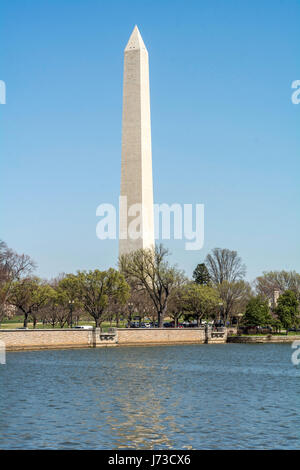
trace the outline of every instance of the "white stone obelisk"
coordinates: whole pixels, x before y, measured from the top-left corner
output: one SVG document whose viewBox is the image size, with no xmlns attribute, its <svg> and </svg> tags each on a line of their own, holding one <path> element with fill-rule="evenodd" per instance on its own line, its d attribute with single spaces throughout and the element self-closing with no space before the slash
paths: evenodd
<svg viewBox="0 0 300 470">
<path fill-rule="evenodd" d="M 122 127 L 122 153 L 121 176 L 121 186 L 119 232 L 119 255 L 123 255 L 138 249 L 154 247 L 153 185 L 152 176 L 151 124 L 150 119 L 150 98 L 148 53 L 137 26 L 135 26 L 124 52 L 123 106 Z"/>
</svg>

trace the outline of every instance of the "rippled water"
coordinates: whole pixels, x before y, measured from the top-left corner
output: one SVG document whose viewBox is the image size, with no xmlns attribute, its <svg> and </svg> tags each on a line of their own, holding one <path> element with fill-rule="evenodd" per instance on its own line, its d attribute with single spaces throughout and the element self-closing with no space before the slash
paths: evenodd
<svg viewBox="0 0 300 470">
<path fill-rule="evenodd" d="M 248 448 L 283 449 L 300 448 L 299 422 L 300 414 L 300 368 L 292 365 L 290 344 L 254 345 L 227 344 L 223 345 L 168 346 L 152 347 L 127 347 L 100 349 L 41 351 L 8 353 L 6 366 L 0 365 L 0 449 L 36 448 L 69 449 L 168 449 L 205 449 Z"/>
</svg>

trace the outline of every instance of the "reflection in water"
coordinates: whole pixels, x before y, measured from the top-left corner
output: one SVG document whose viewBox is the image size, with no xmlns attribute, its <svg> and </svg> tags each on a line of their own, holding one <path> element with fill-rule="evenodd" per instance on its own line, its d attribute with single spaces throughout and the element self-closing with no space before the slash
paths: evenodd
<svg viewBox="0 0 300 470">
<path fill-rule="evenodd" d="M 112 393 L 115 398 L 115 405 L 119 411 L 118 415 L 107 415 L 107 421 L 111 430 L 111 434 L 114 441 L 114 446 L 121 449 L 126 448 L 150 449 L 163 447 L 164 448 L 174 448 L 174 443 L 169 436 L 175 436 L 180 430 L 175 422 L 169 407 L 165 408 L 165 403 L 168 403 L 170 392 L 170 385 L 166 379 L 168 367 L 163 367 L 158 371 L 154 366 L 146 365 L 145 357 L 140 363 L 122 364 L 119 369 L 123 372 L 116 377 L 112 387 Z M 161 377 L 156 387 L 152 377 L 157 374 Z"/>
<path fill-rule="evenodd" d="M 300 438 L 298 433 L 299 411 L 300 407 L 298 391 L 300 368 L 292 365 L 290 361 L 291 349 L 289 345 L 212 345 L 111 348 L 84 350 L 44 351 L 9 353 L 6 366 L 0 367 L 0 448 L 123 449 L 142 449 L 287 448 L 300 448 Z"/>
</svg>

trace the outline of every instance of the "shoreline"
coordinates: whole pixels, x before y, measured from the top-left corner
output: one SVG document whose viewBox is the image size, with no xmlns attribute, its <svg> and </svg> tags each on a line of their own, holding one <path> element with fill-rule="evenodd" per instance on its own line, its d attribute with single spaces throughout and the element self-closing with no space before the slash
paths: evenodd
<svg viewBox="0 0 300 470">
<path fill-rule="evenodd" d="M 252 344 L 262 343 L 265 344 L 270 343 L 274 344 L 287 343 L 291 343 L 297 340 L 300 340 L 300 335 L 264 335 L 260 336 L 251 335 L 247 336 L 229 336 L 227 339 L 227 343 Z"/>
<path fill-rule="evenodd" d="M 158 329 L 116 329 L 109 333 L 103 333 L 98 327 L 91 330 L 61 329 L 45 330 L 40 329 L 34 330 L 0 330 L 0 341 L 7 352 L 12 351 L 23 351 L 69 349 L 82 349 L 127 346 L 150 346 L 183 345 L 210 344 L 275 344 L 292 343 L 297 340 L 300 341 L 300 335 L 261 335 L 263 336 L 251 335 L 247 336 L 229 335 L 227 329 L 217 332 L 203 328 L 183 329 L 172 329 L 166 328 Z"/>
</svg>

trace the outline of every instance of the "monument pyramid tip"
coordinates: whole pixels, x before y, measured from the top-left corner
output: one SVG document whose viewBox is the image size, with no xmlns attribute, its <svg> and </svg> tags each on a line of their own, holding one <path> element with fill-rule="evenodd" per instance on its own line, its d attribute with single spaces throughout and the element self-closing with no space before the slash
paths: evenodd
<svg viewBox="0 0 300 470">
<path fill-rule="evenodd" d="M 126 46 L 125 51 L 134 50 L 138 50 L 143 49 L 147 50 L 137 25 L 135 25 L 128 42 Z"/>
</svg>

